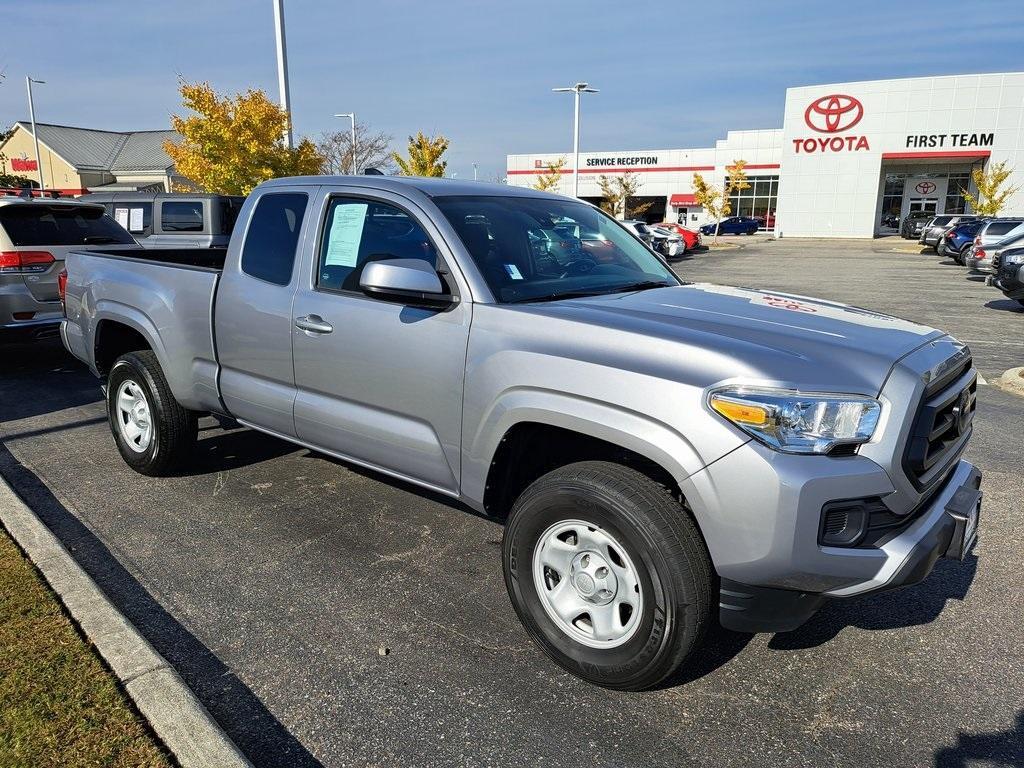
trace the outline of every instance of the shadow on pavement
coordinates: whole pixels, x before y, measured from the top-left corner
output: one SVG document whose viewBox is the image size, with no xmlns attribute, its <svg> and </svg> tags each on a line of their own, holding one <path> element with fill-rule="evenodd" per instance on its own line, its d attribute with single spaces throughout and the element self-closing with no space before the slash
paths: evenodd
<svg viewBox="0 0 1024 768">
<path fill-rule="evenodd" d="M 311 768 L 322 765 L 278 721 L 247 686 L 212 652 L 168 613 L 116 559 L 99 539 L 69 511 L 59 501 L 33 472 L 17 461 L 4 445 L 0 444 L 0 472 L 25 501 L 73 554 L 78 562 L 111 600 L 167 660 L 173 666 L 231 738 L 256 766 L 293 766 Z"/>
<path fill-rule="evenodd" d="M 85 366 L 68 354 L 59 341 L 46 340 L 30 344 L 0 345 L 0 420 L 6 421 L 26 418 L 101 401 L 102 395 L 98 381 Z M 22 396 L 15 398 L 7 393 L 8 386 L 17 386 L 19 379 L 43 375 L 47 376 L 47 387 L 37 389 L 30 398 Z"/>
<path fill-rule="evenodd" d="M 990 301 L 985 303 L 985 308 L 1001 311 L 1006 311 L 1014 313 L 1024 313 L 1024 306 L 1012 299 L 1001 299 Z"/>
<path fill-rule="evenodd" d="M 965 768 L 978 762 L 993 766 L 1024 766 L 1024 710 L 1017 713 L 1014 725 L 1007 731 L 988 733 L 972 734 L 959 733 L 956 746 L 944 747 L 935 753 L 935 768 Z"/>
<path fill-rule="evenodd" d="M 754 634 L 740 633 L 727 630 L 718 625 L 717 620 L 708 633 L 703 643 L 678 671 L 655 689 L 660 690 L 682 686 L 695 681 L 713 672 L 728 663 L 742 651 L 753 638 Z"/>
<path fill-rule="evenodd" d="M 939 560 L 930 576 L 919 584 L 863 597 L 829 601 L 803 626 L 791 632 L 775 634 L 769 642 L 768 647 L 775 650 L 791 650 L 817 647 L 835 638 L 844 628 L 851 626 L 867 630 L 887 630 L 921 625 L 931 623 L 940 615 L 949 600 L 965 600 L 976 574 L 978 559 L 972 554 L 962 562 L 950 560 Z"/>
</svg>

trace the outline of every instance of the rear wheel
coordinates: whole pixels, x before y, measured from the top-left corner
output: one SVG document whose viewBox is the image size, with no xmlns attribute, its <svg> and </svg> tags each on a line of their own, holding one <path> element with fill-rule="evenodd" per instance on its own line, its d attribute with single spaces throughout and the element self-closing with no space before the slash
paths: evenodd
<svg viewBox="0 0 1024 768">
<path fill-rule="evenodd" d="M 694 520 L 665 487 L 636 470 L 607 462 L 583 462 L 556 469 L 531 484 L 515 503 L 504 534 L 503 555 L 506 584 L 516 612 L 533 639 L 557 663 L 583 679 L 602 686 L 624 690 L 642 690 L 656 685 L 674 672 L 699 643 L 712 619 L 713 574 L 709 556 Z"/>
<path fill-rule="evenodd" d="M 182 407 L 173 396 L 155 354 L 149 350 L 128 353 L 119 357 L 112 366 L 108 377 L 107 400 L 108 417 L 115 443 L 125 463 L 142 474 L 156 476 L 170 474 L 187 459 L 195 443 L 197 435 L 197 414 Z"/>
</svg>

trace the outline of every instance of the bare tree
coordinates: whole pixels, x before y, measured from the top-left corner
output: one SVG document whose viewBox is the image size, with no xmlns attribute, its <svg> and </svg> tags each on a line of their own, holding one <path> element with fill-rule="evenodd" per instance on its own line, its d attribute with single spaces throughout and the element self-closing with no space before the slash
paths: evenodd
<svg viewBox="0 0 1024 768">
<path fill-rule="evenodd" d="M 390 145 L 394 137 L 383 132 L 373 132 L 365 123 L 356 122 L 356 153 L 357 167 L 361 170 L 372 167 L 389 174 L 397 170 L 391 155 Z M 348 174 L 352 172 L 352 137 L 349 128 L 336 131 L 323 133 L 317 144 L 318 151 L 325 158 L 323 174 Z"/>
</svg>

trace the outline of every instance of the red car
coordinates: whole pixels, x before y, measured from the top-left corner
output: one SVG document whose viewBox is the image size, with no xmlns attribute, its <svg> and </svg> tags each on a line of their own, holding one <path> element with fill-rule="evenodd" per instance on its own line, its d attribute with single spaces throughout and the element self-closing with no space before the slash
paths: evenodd
<svg viewBox="0 0 1024 768">
<path fill-rule="evenodd" d="M 701 245 L 702 239 L 700 233 L 675 222 L 665 222 L 655 225 L 674 232 L 682 237 L 685 243 L 686 250 L 689 251 Z"/>
</svg>

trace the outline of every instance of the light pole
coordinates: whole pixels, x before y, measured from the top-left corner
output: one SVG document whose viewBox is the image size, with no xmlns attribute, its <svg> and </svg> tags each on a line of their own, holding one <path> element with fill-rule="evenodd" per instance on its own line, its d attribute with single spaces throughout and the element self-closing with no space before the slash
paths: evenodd
<svg viewBox="0 0 1024 768">
<path fill-rule="evenodd" d="M 292 119 L 291 118 L 286 45 L 283 0 L 274 0 L 274 13 L 277 57 L 278 79 L 281 109 L 287 114 L 288 123 L 283 136 L 285 145 L 290 150 L 293 146 Z"/>
<path fill-rule="evenodd" d="M 40 192 L 45 191 L 45 186 L 36 124 L 34 112 L 34 107 L 32 89 L 32 83 L 45 84 L 45 81 L 32 79 L 30 76 L 26 76 L 26 82 L 31 125 L 36 156 L 37 170 L 39 176 Z"/>
<path fill-rule="evenodd" d="M 357 169 L 356 152 L 357 148 L 356 141 L 356 136 L 355 117 L 354 113 L 338 113 L 333 116 L 337 118 L 349 118 L 351 121 L 351 149 L 352 153 L 351 166 L 352 175 L 357 175 Z"/>
<path fill-rule="evenodd" d="M 573 170 L 573 196 L 578 198 L 578 178 L 579 156 L 579 131 L 580 93 L 599 93 L 598 89 L 590 88 L 587 82 L 577 82 L 573 87 L 554 88 L 552 92 L 572 92 L 574 95 L 574 134 L 573 151 L 574 155 Z"/>
</svg>

